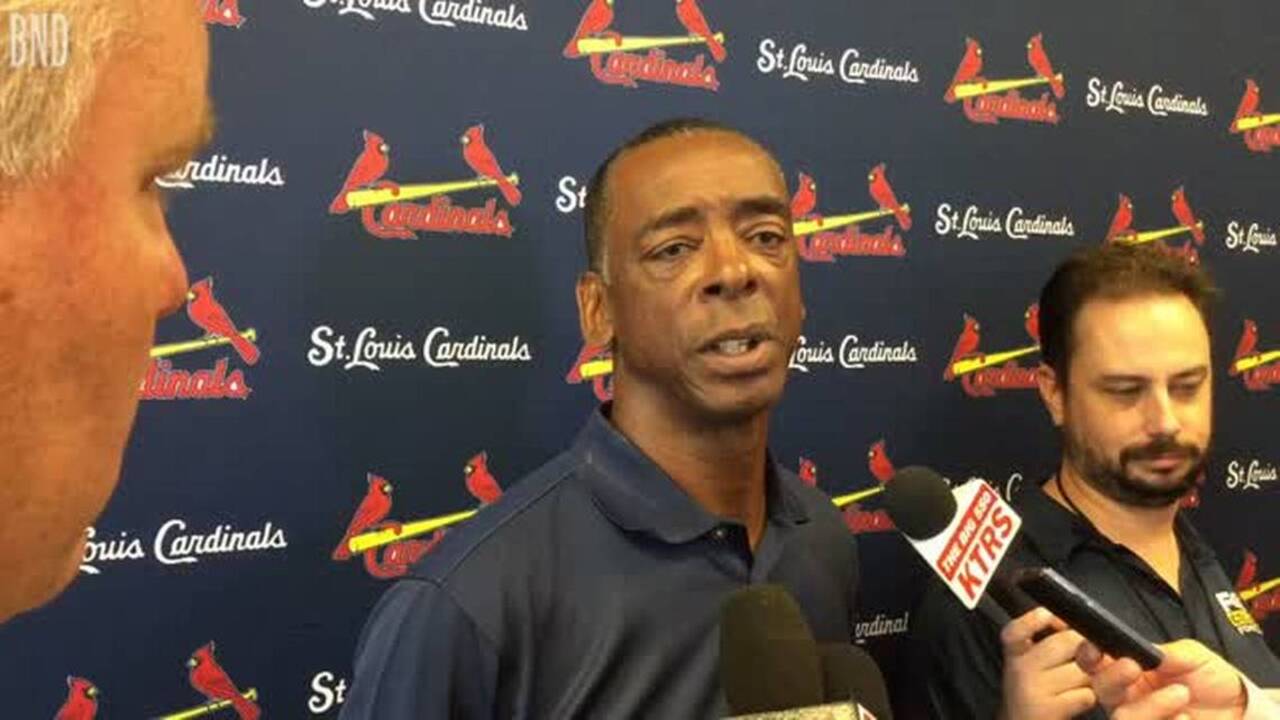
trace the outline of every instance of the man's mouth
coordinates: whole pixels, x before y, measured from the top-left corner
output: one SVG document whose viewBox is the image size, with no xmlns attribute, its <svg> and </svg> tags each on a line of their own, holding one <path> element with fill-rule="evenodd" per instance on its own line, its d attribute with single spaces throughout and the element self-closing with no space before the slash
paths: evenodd
<svg viewBox="0 0 1280 720">
<path fill-rule="evenodd" d="M 771 339 L 772 335 L 763 325 L 753 325 L 744 328 L 727 331 L 717 335 L 702 346 L 701 351 L 731 357 L 744 355 L 755 349 L 764 341 Z"/>
<path fill-rule="evenodd" d="M 745 354 L 760 344 L 761 340 L 757 338 L 739 338 L 722 340 L 712 344 L 709 351 L 728 356 L 736 356 Z"/>
</svg>

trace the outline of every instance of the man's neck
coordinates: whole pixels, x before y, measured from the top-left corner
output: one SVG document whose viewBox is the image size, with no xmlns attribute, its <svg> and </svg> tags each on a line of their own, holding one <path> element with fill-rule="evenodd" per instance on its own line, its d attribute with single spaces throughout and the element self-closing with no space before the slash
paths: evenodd
<svg viewBox="0 0 1280 720">
<path fill-rule="evenodd" d="M 1128 548 L 1144 560 L 1177 592 L 1178 586 L 1178 549 L 1173 527 L 1178 508 L 1177 503 L 1162 507 L 1147 508 L 1127 505 L 1107 496 L 1079 475 L 1071 465 L 1064 460 L 1057 476 L 1057 482 L 1045 483 L 1045 493 L 1065 507 L 1079 512 L 1107 538 Z"/>
<path fill-rule="evenodd" d="M 751 548 L 755 548 L 763 533 L 766 514 L 765 466 L 768 426 L 767 412 L 739 422 L 711 426 L 673 411 L 668 404 L 639 401 L 615 394 L 610 419 L 615 428 L 640 449 L 703 508 L 714 515 L 738 520 L 746 527 Z"/>
</svg>

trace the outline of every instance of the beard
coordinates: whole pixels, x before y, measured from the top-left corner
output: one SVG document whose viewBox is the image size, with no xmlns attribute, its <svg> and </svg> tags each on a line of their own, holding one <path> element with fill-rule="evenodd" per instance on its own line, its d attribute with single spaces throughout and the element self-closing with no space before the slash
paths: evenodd
<svg viewBox="0 0 1280 720">
<path fill-rule="evenodd" d="M 1066 458 L 1080 477 L 1104 495 L 1124 505 L 1146 508 L 1166 507 L 1176 502 L 1193 489 L 1206 464 L 1207 450 L 1188 443 L 1179 443 L 1172 437 L 1161 437 L 1147 444 L 1127 446 L 1114 461 L 1090 446 L 1084 439 L 1077 436 L 1069 426 L 1064 426 L 1062 434 Z M 1172 477 L 1172 483 L 1158 484 L 1144 480 L 1128 471 L 1134 462 L 1175 454 L 1190 462 L 1184 474 Z"/>
</svg>

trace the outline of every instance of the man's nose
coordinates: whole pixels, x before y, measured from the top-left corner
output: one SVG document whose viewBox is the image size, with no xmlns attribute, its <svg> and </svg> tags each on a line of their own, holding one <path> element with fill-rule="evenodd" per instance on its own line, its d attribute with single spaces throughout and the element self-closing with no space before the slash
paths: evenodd
<svg viewBox="0 0 1280 720">
<path fill-rule="evenodd" d="M 705 297 L 718 297 L 724 299 L 732 299 L 752 293 L 757 288 L 757 280 L 751 265 L 749 251 L 740 237 L 728 227 L 713 228 L 704 247 L 705 280 L 702 292 Z"/>
</svg>

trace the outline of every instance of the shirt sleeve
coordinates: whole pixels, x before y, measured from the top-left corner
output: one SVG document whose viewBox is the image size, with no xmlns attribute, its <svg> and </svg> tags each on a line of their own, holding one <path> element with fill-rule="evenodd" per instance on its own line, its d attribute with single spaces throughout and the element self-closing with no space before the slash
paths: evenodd
<svg viewBox="0 0 1280 720">
<path fill-rule="evenodd" d="M 387 591 L 371 613 L 357 646 L 353 682 L 340 716 L 341 720 L 370 720 L 390 718 L 490 718 L 494 716 L 498 656 L 490 642 L 448 592 L 430 581 L 414 579 L 400 581 Z"/>
</svg>

